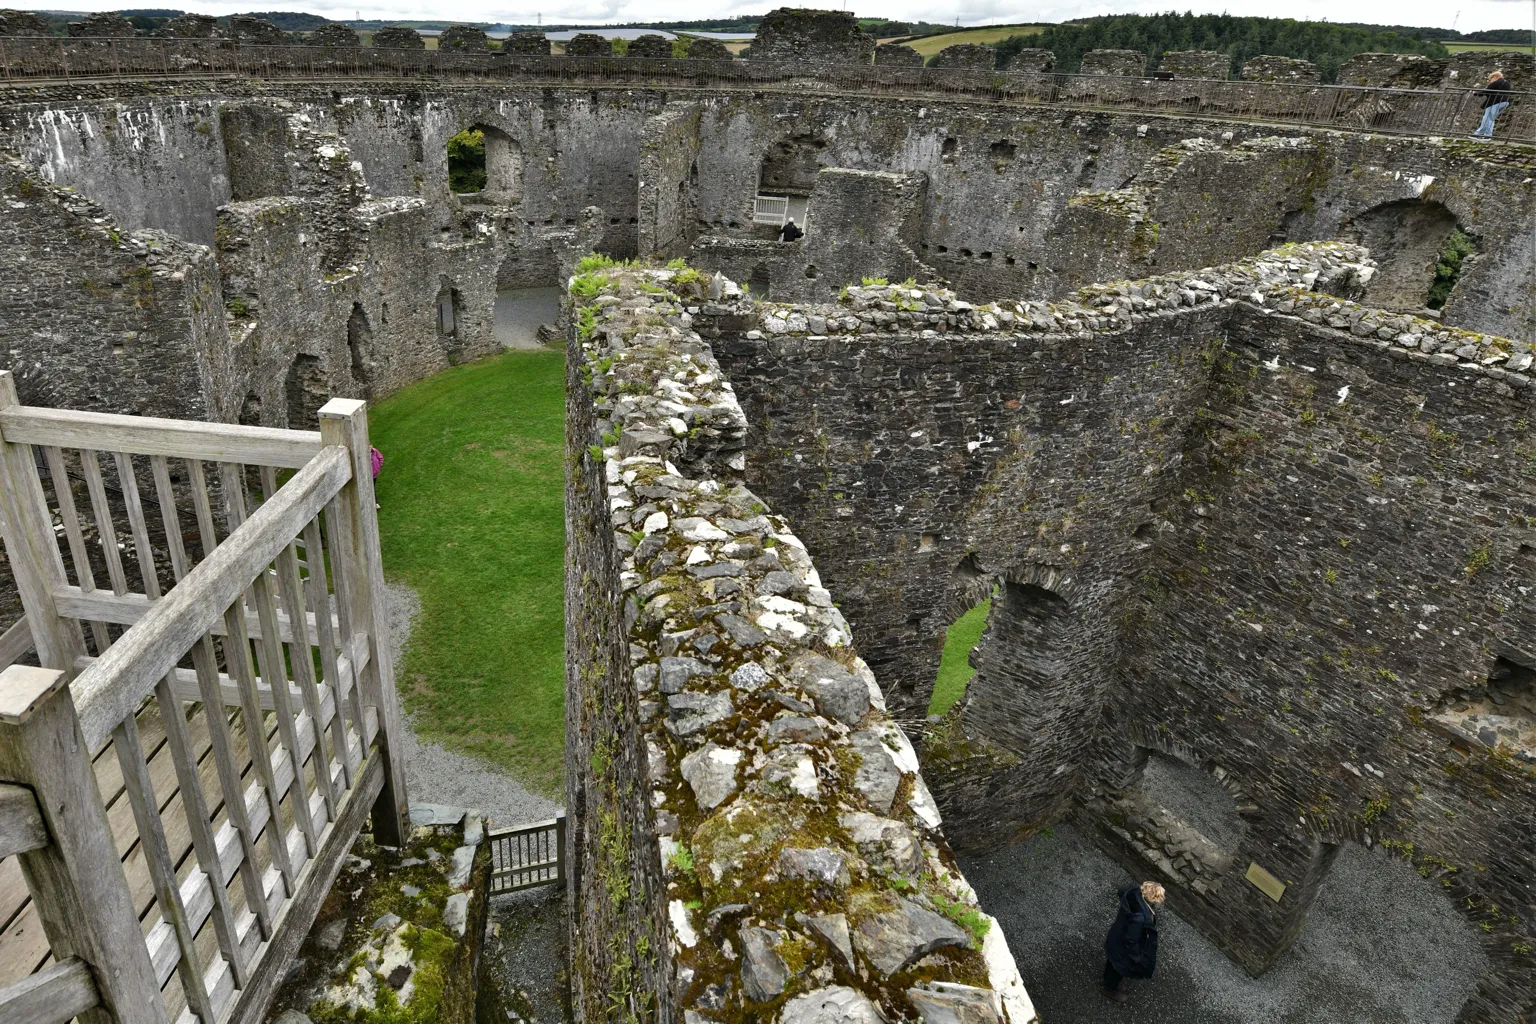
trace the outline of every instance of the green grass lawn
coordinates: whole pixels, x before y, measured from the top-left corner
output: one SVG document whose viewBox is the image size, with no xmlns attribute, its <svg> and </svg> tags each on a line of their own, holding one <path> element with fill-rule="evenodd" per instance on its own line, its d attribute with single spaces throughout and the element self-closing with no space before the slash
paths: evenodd
<svg viewBox="0 0 1536 1024">
<path fill-rule="evenodd" d="M 975 673 L 968 663 L 968 656 L 979 640 L 992 604 L 990 597 L 969 610 L 952 624 L 947 631 L 938 676 L 928 710 L 929 714 L 943 714 L 963 696 L 966 686 Z"/>
<path fill-rule="evenodd" d="M 533 791 L 554 796 L 563 776 L 563 451 L 563 352 L 511 352 L 446 371 L 410 387 L 371 409 L 370 436 L 386 459 L 377 487 L 384 571 L 390 579 L 406 583 L 419 594 L 422 608 L 397 674 L 399 689 L 421 735 L 505 768 Z"/>
<path fill-rule="evenodd" d="M 903 44 L 911 47 L 927 58 L 936 54 L 946 47 L 967 43 L 984 44 L 997 44 L 1012 36 L 1035 35 L 1041 30 L 1039 25 L 1012 25 L 1008 26 L 992 26 L 963 30 L 915 39 Z"/>
<path fill-rule="evenodd" d="M 1530 44 L 1491 43 L 1475 42 L 1443 42 L 1444 46 L 1453 53 L 1475 50 L 1487 50 L 1528 53 L 1535 52 Z"/>
</svg>

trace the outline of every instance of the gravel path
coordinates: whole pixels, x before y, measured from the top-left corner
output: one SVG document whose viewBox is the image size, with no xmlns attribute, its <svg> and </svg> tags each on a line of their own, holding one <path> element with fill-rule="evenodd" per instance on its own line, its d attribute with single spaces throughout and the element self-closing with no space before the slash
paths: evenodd
<svg viewBox="0 0 1536 1024">
<path fill-rule="evenodd" d="M 479 1021 L 525 1021 L 529 1024 L 565 1024 L 570 1020 L 567 972 L 568 936 L 565 891 L 562 887 L 547 886 L 492 898 L 481 961 L 480 1010 Z"/>
<path fill-rule="evenodd" d="M 412 802 L 442 804 L 480 809 L 496 826 L 503 827 L 552 818 L 561 810 L 556 803 L 530 792 L 503 770 L 474 758 L 451 751 L 434 742 L 418 738 L 407 715 L 407 733 L 401 746 L 405 757 L 407 786 Z M 401 583 L 386 584 L 387 639 L 397 665 L 420 606 L 416 593 Z"/>
<path fill-rule="evenodd" d="M 1450 1024 L 1488 966 L 1472 928 L 1444 895 L 1402 861 L 1352 844 L 1341 851 L 1296 943 L 1263 978 L 1253 979 L 1172 912 L 1163 915 L 1157 977 L 1134 985 L 1128 1007 L 1107 1003 L 1100 994 L 1104 935 L 1113 919 L 1116 891 L 1134 879 L 1069 826 L 1057 826 L 1052 835 L 1038 837 L 993 855 L 961 861 L 985 908 L 1001 921 L 1037 1009 L 1047 1022 L 1165 1024 Z"/>
</svg>

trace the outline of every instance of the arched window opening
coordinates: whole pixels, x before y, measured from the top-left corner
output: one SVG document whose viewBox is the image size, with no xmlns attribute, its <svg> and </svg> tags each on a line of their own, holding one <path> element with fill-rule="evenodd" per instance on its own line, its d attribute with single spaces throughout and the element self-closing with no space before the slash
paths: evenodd
<svg viewBox="0 0 1536 1024">
<path fill-rule="evenodd" d="M 1473 252 L 1473 240 L 1459 230 L 1454 213 L 1438 202 L 1415 199 L 1395 201 L 1368 209 L 1344 224 L 1343 233 L 1348 239 L 1367 246 L 1378 268 L 1365 290 L 1364 302 L 1389 309 L 1414 312 L 1443 306 L 1451 294 L 1465 258 Z"/>
<path fill-rule="evenodd" d="M 444 278 L 436 300 L 437 314 L 437 334 L 444 348 L 450 363 L 456 363 L 462 345 L 461 334 L 462 299 L 460 291 Z"/>
<path fill-rule="evenodd" d="M 817 174 L 825 164 L 826 142 L 813 136 L 797 136 L 780 141 L 768 150 L 760 165 L 758 190 L 754 202 L 753 223 L 771 230 L 776 237 L 778 229 L 791 219 L 805 232 L 808 219 L 808 200 L 814 188 Z"/>
<path fill-rule="evenodd" d="M 291 365 L 285 381 L 285 390 L 287 402 L 288 422 L 289 429 L 318 429 L 318 411 L 329 398 L 329 390 L 323 369 L 318 358 L 307 354 L 298 354 Z"/>
<path fill-rule="evenodd" d="M 1464 267 L 1465 260 L 1477 251 L 1472 237 L 1464 233 L 1459 227 L 1452 230 L 1437 260 L 1435 275 L 1430 287 L 1427 305 L 1430 309 L 1442 309 L 1452 293 Z"/>
<path fill-rule="evenodd" d="M 771 294 L 771 276 L 767 266 L 763 264 L 757 264 L 747 282 L 748 291 L 754 298 L 760 301 L 769 299 Z"/>
<path fill-rule="evenodd" d="M 475 194 L 484 190 L 487 182 L 484 132 L 478 129 L 471 128 L 460 131 L 447 141 L 447 153 L 450 191 L 461 194 Z"/>
<path fill-rule="evenodd" d="M 366 384 L 368 378 L 367 367 L 367 355 L 371 354 L 373 337 L 369 320 L 361 304 L 354 302 L 348 321 L 347 330 L 351 367 L 355 379 L 361 384 Z"/>
<path fill-rule="evenodd" d="M 250 391 L 244 399 L 238 418 L 238 424 L 249 426 L 261 426 L 262 398 L 254 391 Z"/>
<path fill-rule="evenodd" d="M 967 686 L 976 673 L 970 659 L 971 653 L 980 640 L 992 608 L 992 598 L 988 597 L 964 612 L 947 628 L 938 674 L 928 710 L 930 716 L 943 715 L 963 697 Z"/>
<path fill-rule="evenodd" d="M 450 190 L 458 194 L 481 194 L 501 200 L 520 197 L 524 161 L 522 147 L 507 134 L 493 127 L 477 125 L 461 131 L 450 138 L 447 144 L 447 158 Z"/>
</svg>

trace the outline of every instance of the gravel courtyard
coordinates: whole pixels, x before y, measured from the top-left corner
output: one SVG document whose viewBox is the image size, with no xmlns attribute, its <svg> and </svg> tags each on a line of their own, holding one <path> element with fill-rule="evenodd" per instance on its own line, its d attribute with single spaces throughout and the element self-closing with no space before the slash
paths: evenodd
<svg viewBox="0 0 1536 1024">
<path fill-rule="evenodd" d="M 1296 943 L 1264 977 L 1254 980 L 1172 912 L 1163 914 L 1158 973 L 1152 981 L 1135 983 L 1128 1006 L 1109 1003 L 1100 994 L 1104 936 L 1114 916 L 1116 892 L 1134 879 L 1067 825 L 1050 832 L 992 855 L 961 861 L 985 908 L 1001 921 L 1039 1014 L 1050 1024 L 1133 1022 L 1140 1024 L 1450 1024 L 1485 968 L 1474 930 L 1443 895 L 1402 861 L 1354 845 L 1342 849 Z"/>
</svg>

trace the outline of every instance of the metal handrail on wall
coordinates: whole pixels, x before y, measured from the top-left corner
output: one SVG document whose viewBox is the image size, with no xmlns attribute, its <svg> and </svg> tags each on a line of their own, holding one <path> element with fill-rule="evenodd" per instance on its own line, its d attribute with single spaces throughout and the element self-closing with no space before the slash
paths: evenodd
<svg viewBox="0 0 1536 1024">
<path fill-rule="evenodd" d="M 255 44 L 216 39 L 105 38 L 0 36 L 0 79 L 11 85 L 52 81 L 229 77 L 263 79 L 359 79 L 520 82 L 532 85 L 586 84 L 677 89 L 737 89 L 888 96 L 917 95 L 989 102 L 1271 121 L 1411 135 L 1453 135 L 1471 132 L 1481 112 L 1475 89 L 1424 90 L 1207 79 L 1164 79 L 811 62 L 521 55 L 484 52 Z M 1511 92 L 1514 107 L 1504 116 L 1500 136 L 1525 140 L 1536 138 L 1535 93 Z"/>
</svg>

